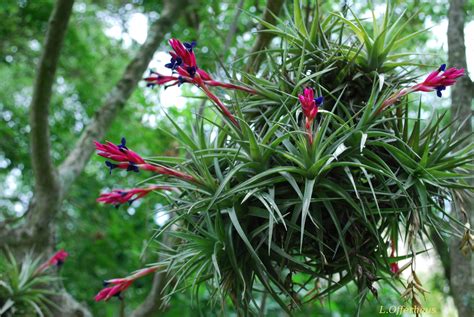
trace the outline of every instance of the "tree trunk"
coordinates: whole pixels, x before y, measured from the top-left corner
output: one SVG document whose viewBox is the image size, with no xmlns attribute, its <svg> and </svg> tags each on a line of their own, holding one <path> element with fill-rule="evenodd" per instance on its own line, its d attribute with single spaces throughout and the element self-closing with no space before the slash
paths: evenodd
<svg viewBox="0 0 474 317">
<path fill-rule="evenodd" d="M 450 284 L 450 288 L 459 316 L 474 316 L 474 283 L 473 278 L 474 258 L 471 253 L 467 256 L 463 256 L 459 249 L 460 238 L 453 236 L 449 242 L 449 254 L 450 266 L 444 270 L 450 272 L 449 280 Z M 449 67 L 463 68 L 467 69 L 464 31 L 465 17 L 465 0 L 450 0 L 450 5 L 448 15 L 449 22 L 448 29 L 448 53 Z M 472 124 L 471 126 L 472 114 L 473 84 L 467 75 L 459 80 L 452 88 L 451 98 L 452 102 L 451 108 L 452 118 L 454 122 L 453 130 L 459 129 L 458 137 L 461 138 L 472 133 Z M 469 223 L 474 224 L 473 200 L 471 196 L 464 199 L 456 201 L 453 208 L 454 214 L 462 223 L 471 222 Z"/>
</svg>

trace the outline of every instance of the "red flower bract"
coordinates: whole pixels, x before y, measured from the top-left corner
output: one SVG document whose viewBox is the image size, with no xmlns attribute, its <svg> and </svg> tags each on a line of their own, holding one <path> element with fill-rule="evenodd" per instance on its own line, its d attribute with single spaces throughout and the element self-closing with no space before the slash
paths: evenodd
<svg viewBox="0 0 474 317">
<path fill-rule="evenodd" d="M 151 164 L 147 163 L 143 158 L 136 153 L 126 147 L 126 138 L 121 138 L 121 144 L 116 145 L 108 141 L 104 144 L 95 141 L 95 145 L 98 152 L 97 154 L 103 157 L 108 158 L 115 162 L 105 161 L 106 166 L 110 168 L 110 172 L 116 168 L 137 172 L 141 169 L 154 172 L 160 174 L 167 175 L 183 179 L 184 180 L 196 182 L 196 179 L 192 176 L 187 174 L 164 166 Z"/>
<path fill-rule="evenodd" d="M 118 163 L 117 165 L 106 160 L 106 164 L 110 169 L 111 172 L 114 168 L 126 169 L 128 171 L 132 171 L 139 172 L 138 165 L 146 165 L 146 162 L 136 153 L 132 151 L 126 147 L 126 138 L 121 138 L 121 144 L 116 145 L 108 141 L 104 144 L 95 141 L 95 146 L 97 151 L 97 154 L 103 157 L 108 158 Z M 145 167 L 146 170 L 146 166 L 141 166 Z"/>
<path fill-rule="evenodd" d="M 141 277 L 149 274 L 155 272 L 158 268 L 157 266 L 148 268 L 142 269 L 131 275 L 127 277 L 108 280 L 104 282 L 105 289 L 104 287 L 94 298 L 96 302 L 102 300 L 106 301 L 115 296 L 120 296 L 122 292 L 132 285 L 134 281 Z M 112 284 L 114 286 L 108 286 Z"/>
<path fill-rule="evenodd" d="M 165 86 L 166 88 L 178 84 L 180 84 L 180 81 L 178 77 L 172 76 L 166 76 L 150 70 L 150 74 L 149 77 L 145 78 L 145 80 L 147 83 L 147 87 L 152 87 L 156 85 L 163 85 L 169 83 L 171 83 L 169 85 Z"/>
<path fill-rule="evenodd" d="M 391 263 L 390 266 L 390 271 L 395 274 L 398 273 L 399 269 L 398 263 L 394 262 L 396 263 Z"/>
<path fill-rule="evenodd" d="M 118 189 L 113 190 L 112 192 L 106 193 L 101 194 L 97 201 L 102 203 L 114 205 L 116 207 L 127 202 L 131 204 L 134 201 L 145 196 L 150 192 L 154 190 L 173 190 L 173 188 L 168 186 L 151 186 L 146 188 L 136 188 L 124 190 Z"/>
<path fill-rule="evenodd" d="M 36 271 L 37 274 L 41 273 L 48 269 L 49 267 L 54 266 L 61 266 L 65 261 L 69 254 L 63 249 L 57 251 L 49 260 L 40 265 Z"/>
<path fill-rule="evenodd" d="M 439 69 L 430 73 L 427 77 L 423 82 L 412 87 L 411 91 L 421 91 L 428 92 L 436 90 L 438 97 L 442 97 L 442 91 L 446 89 L 446 87 L 455 84 L 457 79 L 458 78 L 464 75 L 464 69 L 450 68 L 446 70 L 446 64 L 442 64 Z"/>
<path fill-rule="evenodd" d="M 170 55 L 176 60 L 181 59 L 184 64 L 184 66 L 196 67 L 196 61 L 194 53 L 192 49 L 197 45 L 194 41 L 190 43 L 186 43 L 185 42 L 186 46 L 182 44 L 179 40 L 175 39 L 170 39 L 169 42 L 170 46 L 172 47 L 174 51 L 170 52 Z"/>
<path fill-rule="evenodd" d="M 63 249 L 62 249 L 56 253 L 49 259 L 48 264 L 48 265 L 52 266 L 53 265 L 62 265 L 69 254 Z"/>
<path fill-rule="evenodd" d="M 128 281 L 123 283 L 109 287 L 107 287 L 103 289 L 94 297 L 95 301 L 99 301 L 103 300 L 106 301 L 115 296 L 120 296 L 121 292 L 125 291 L 133 282 L 134 281 Z"/>
<path fill-rule="evenodd" d="M 208 86 L 216 86 L 228 89 L 239 90 L 253 94 L 257 93 L 254 89 L 213 80 L 209 74 L 197 66 L 196 59 L 193 49 L 196 45 L 195 41 L 188 43 L 183 43 L 176 39 L 170 39 L 169 44 L 174 50 L 169 52 L 171 56 L 171 61 L 164 66 L 172 70 L 172 76 L 166 76 L 152 71 L 149 77 L 145 78 L 148 87 L 152 87 L 156 85 L 165 85 L 165 88 L 176 85 L 180 86 L 181 84 L 190 83 L 195 85 L 200 88 L 213 103 L 217 106 L 219 111 L 238 128 L 241 126 L 233 115 L 215 94 L 209 90 Z"/>
<path fill-rule="evenodd" d="M 397 102 L 404 96 L 412 92 L 420 91 L 425 92 L 430 92 L 436 90 L 438 97 L 442 97 L 442 93 L 447 87 L 455 84 L 458 78 L 464 75 L 465 73 L 464 69 L 450 68 L 446 71 L 446 64 L 442 64 L 436 71 L 431 72 L 423 82 L 415 85 L 411 87 L 402 89 L 394 94 L 384 101 L 377 111 L 378 114 L 387 107 Z"/>
<path fill-rule="evenodd" d="M 302 95 L 301 93 L 298 98 L 301 104 L 303 113 L 305 117 L 305 128 L 307 131 L 310 144 L 313 142 L 312 127 L 313 122 L 316 117 L 319 110 L 319 106 L 323 103 L 323 97 L 321 96 L 314 99 L 314 90 L 311 88 L 305 88 Z"/>
</svg>

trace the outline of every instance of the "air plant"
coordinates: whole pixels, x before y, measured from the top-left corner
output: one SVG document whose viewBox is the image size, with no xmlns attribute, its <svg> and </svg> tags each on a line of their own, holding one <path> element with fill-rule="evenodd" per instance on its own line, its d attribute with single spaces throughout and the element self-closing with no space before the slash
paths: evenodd
<svg viewBox="0 0 474 317">
<path fill-rule="evenodd" d="M 4 252 L 0 257 L 0 315 L 5 317 L 16 316 L 47 316 L 51 315 L 51 309 L 56 307 L 55 303 L 51 300 L 51 296 L 59 294 L 55 291 L 51 290 L 48 286 L 58 282 L 59 278 L 52 269 L 61 267 L 68 255 L 64 250 L 60 250 L 47 260 L 43 261 L 43 256 L 34 257 L 31 253 L 26 254 L 19 262 L 9 251 Z"/>
<path fill-rule="evenodd" d="M 456 81 L 464 71 L 443 66 L 419 84 L 414 84 L 395 66 L 409 66 L 413 64 L 391 51 L 408 39 L 402 36 L 400 19 L 389 23 L 393 13 L 389 8 L 382 24 L 369 36 L 358 19 L 354 22 L 342 16 L 323 13 L 317 6 L 310 25 L 305 24 L 296 0 L 293 24 L 289 26 L 277 18 L 277 25 L 261 22 L 282 41 L 281 46 L 261 53 L 266 57 L 258 75 L 241 73 L 247 86 L 216 84 L 209 74 L 199 69 L 193 52 L 195 44 L 171 40 L 170 77 L 154 73 L 145 80 L 150 84 L 195 84 L 214 103 L 228 125 L 197 117 L 197 127 L 208 125 L 209 129 L 199 128 L 194 131 L 186 131 L 172 120 L 179 140 L 186 151 L 186 158 L 179 166 L 165 168 L 194 177 L 181 177 L 177 174 L 154 171 L 155 166 L 165 166 L 169 160 L 159 158 L 150 163 L 137 157 L 123 144 L 97 145 L 99 154 L 114 161 L 112 166 L 128 170 L 143 169 L 157 172 L 147 181 L 161 187 L 170 177 L 178 190 L 170 208 L 174 216 L 158 231 L 175 237 L 175 244 L 160 250 L 163 260 L 151 266 L 167 272 L 166 297 L 191 287 L 198 296 L 199 287 L 205 284 L 216 301 L 230 300 L 238 312 L 244 315 L 256 313 L 263 294 L 268 294 L 289 314 L 306 302 L 323 298 L 352 281 L 358 286 L 361 306 L 368 294 L 378 297 L 377 282 L 400 280 L 400 274 L 407 266 L 398 267 L 399 260 L 409 259 L 412 264 L 418 252 L 415 242 L 427 240 L 428 228 L 456 233 L 447 220 L 453 218 L 444 206 L 453 200 L 453 192 L 466 193 L 472 190 L 466 181 L 472 171 L 473 146 L 459 149 L 456 135 L 444 126 L 444 114 L 436 113 L 428 120 L 423 120 L 417 107 L 408 97 L 408 92 L 442 90 Z M 214 86 L 240 91 L 226 107 L 209 88 Z M 364 45 L 364 55 L 357 46 L 348 46 L 343 40 L 355 34 Z M 471 230 L 467 229 L 462 247 L 463 252 L 472 249 Z M 412 277 L 407 286 L 419 289 L 421 284 L 412 267 Z M 419 307 L 418 297 L 408 291 L 403 296 Z M 113 287 L 121 292 L 131 285 L 127 279 Z M 118 293 L 109 288 L 98 299 L 108 298 Z M 406 243 L 403 247 L 398 242 L 404 235 Z M 315 97 L 315 90 L 325 98 Z M 112 202 L 122 203 L 121 196 Z"/>
</svg>

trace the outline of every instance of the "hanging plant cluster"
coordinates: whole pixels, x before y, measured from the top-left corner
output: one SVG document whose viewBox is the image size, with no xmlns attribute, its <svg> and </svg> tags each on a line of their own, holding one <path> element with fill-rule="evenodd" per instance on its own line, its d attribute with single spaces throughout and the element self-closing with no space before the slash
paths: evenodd
<svg viewBox="0 0 474 317">
<path fill-rule="evenodd" d="M 355 282 L 363 299 L 369 293 L 377 296 L 376 281 L 398 279 L 402 270 L 411 267 L 412 276 L 404 297 L 418 307 L 421 284 L 414 270 L 417 241 L 428 240 L 430 231 L 449 232 L 448 220 L 452 218 L 445 206 L 454 203 L 454 193 L 461 196 L 472 188 L 466 183 L 473 154 L 473 147 L 458 147 L 462 143 L 449 128 L 445 115 L 436 110 L 430 119 L 423 119 L 417 92 L 435 92 L 438 96 L 464 74 L 464 70 L 443 65 L 417 83 L 407 70 L 412 63 L 399 59 L 409 55 L 394 53 L 397 48 L 415 35 L 402 36 L 405 24 L 388 9 L 380 21 L 374 20 L 371 34 L 357 17 L 350 19 L 340 14 L 328 14 L 325 18 L 317 9 L 308 24 L 302 21 L 300 9 L 295 5 L 293 23 L 277 20 L 277 26 L 263 22 L 267 31 L 276 35 L 275 48 L 260 53 L 264 62 L 256 75 L 238 71 L 242 83 L 219 82 L 198 66 L 195 54 L 196 42 L 186 43 L 171 38 L 170 74 L 152 72 L 145 80 L 149 86 L 193 85 L 199 88 L 215 107 L 218 116 L 206 119 L 197 117 L 195 127 L 189 131 L 172 121 L 177 139 L 187 152 L 185 158 L 163 158 L 146 159 L 134 152 L 124 137 L 119 144 L 96 142 L 98 154 L 106 158 L 107 168 L 143 173 L 149 183 L 141 188 L 118 190 L 102 194 L 98 201 L 116 206 L 142 199 L 154 191 L 164 191 L 173 201 L 168 210 L 173 217 L 160 229 L 157 239 L 163 234 L 171 235 L 173 243 L 161 250 L 162 260 L 125 278 L 107 280 L 105 288 L 95 297 L 98 301 L 121 295 L 138 278 L 157 271 L 166 272 L 168 295 L 191 287 L 198 294 L 199 286 L 206 285 L 216 300 L 230 299 L 238 312 L 248 314 L 257 309 L 259 300 L 266 292 L 288 313 L 306 302 L 321 298 L 351 282 Z M 463 251 L 473 248 L 473 238 L 466 224 Z M 219 96 L 223 91 L 232 96 L 231 101 L 223 102 Z M 398 265 L 399 260 L 409 259 L 406 265 Z"/>
</svg>

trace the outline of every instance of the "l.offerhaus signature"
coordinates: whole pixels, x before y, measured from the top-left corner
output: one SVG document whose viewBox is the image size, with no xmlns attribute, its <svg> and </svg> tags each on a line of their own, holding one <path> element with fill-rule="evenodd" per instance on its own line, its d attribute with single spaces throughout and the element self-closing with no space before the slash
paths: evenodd
<svg viewBox="0 0 474 317">
<path fill-rule="evenodd" d="M 400 315 L 404 313 L 412 314 L 431 313 L 435 313 L 437 312 L 437 308 L 431 307 L 414 307 L 401 305 L 397 306 L 394 305 L 386 307 L 382 305 L 381 305 L 379 310 L 379 314 L 391 314 Z"/>
</svg>

